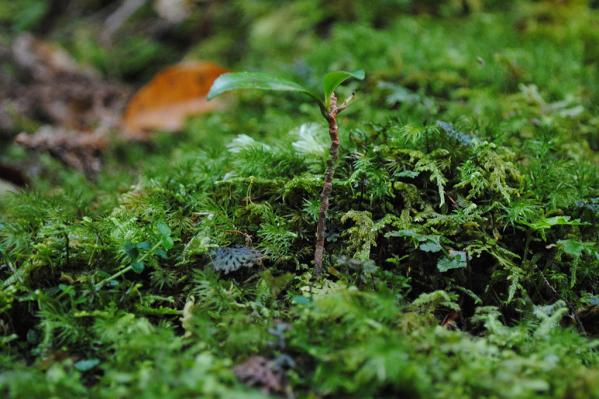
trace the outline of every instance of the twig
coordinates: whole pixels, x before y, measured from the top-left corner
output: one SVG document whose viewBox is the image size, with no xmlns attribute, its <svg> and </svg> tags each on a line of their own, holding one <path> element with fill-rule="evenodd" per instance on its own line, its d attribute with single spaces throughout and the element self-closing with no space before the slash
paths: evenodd
<svg viewBox="0 0 599 399">
<path fill-rule="evenodd" d="M 252 245 L 252 239 L 250 234 L 243 232 L 239 230 L 233 229 L 235 230 L 226 230 L 225 233 L 236 234 L 244 236 L 245 240 L 245 245 L 249 247 L 250 246 Z"/>
<path fill-rule="evenodd" d="M 563 300 L 571 313 L 582 335 L 587 335 L 587 333 L 583 323 L 582 323 L 574 306 L 568 301 L 562 298 L 560 294 L 557 291 L 546 278 L 543 272 L 540 272 L 541 275 L 545 283 L 551 290 L 557 298 Z"/>
<path fill-rule="evenodd" d="M 316 241 L 314 257 L 316 276 L 320 277 L 322 270 L 322 263 L 323 259 L 326 229 L 326 218 L 330 200 L 329 200 L 332 189 L 332 184 L 336 163 L 338 156 L 339 139 L 337 121 L 337 117 L 339 110 L 337 106 L 337 98 L 333 92 L 330 99 L 330 104 L 327 115 L 326 114 L 329 127 L 329 134 L 331 141 L 330 156 L 327 162 L 327 168 L 325 174 L 323 187 L 320 198 L 320 208 L 316 234 Z"/>
<path fill-rule="evenodd" d="M 134 13 L 146 3 L 146 0 L 125 0 L 106 20 L 104 25 L 104 29 L 102 34 L 102 38 L 105 42 L 109 42 L 114 34 Z"/>
</svg>

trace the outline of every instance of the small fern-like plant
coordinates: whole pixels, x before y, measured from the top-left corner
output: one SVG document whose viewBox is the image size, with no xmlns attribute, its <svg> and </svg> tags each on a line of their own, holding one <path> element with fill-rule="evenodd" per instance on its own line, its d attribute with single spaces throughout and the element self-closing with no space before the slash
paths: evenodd
<svg viewBox="0 0 599 399">
<path fill-rule="evenodd" d="M 339 138 L 337 120 L 337 116 L 348 107 L 353 98 L 353 94 L 339 104 L 334 90 L 347 80 L 353 78 L 360 80 L 364 79 L 364 71 L 351 72 L 343 71 L 334 71 L 325 75 L 322 80 L 322 95 L 318 95 L 311 90 L 300 84 L 265 73 L 255 72 L 244 72 L 223 74 L 215 80 L 208 94 L 208 100 L 228 91 L 243 89 L 253 89 L 275 91 L 297 92 L 308 96 L 318 105 L 323 116 L 328 124 L 329 135 L 331 140 L 330 153 L 324 178 L 324 182 L 320 198 L 320 208 L 317 226 L 314 259 L 316 275 L 320 276 L 322 269 L 326 228 L 326 217 L 329 206 L 329 200 L 331 193 L 335 166 L 338 156 Z"/>
</svg>

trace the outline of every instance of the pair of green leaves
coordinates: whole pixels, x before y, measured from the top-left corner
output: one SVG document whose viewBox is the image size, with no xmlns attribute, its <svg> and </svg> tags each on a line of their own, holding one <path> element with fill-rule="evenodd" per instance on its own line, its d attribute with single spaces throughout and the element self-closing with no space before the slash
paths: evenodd
<svg viewBox="0 0 599 399">
<path fill-rule="evenodd" d="M 439 235 L 428 235 L 419 233 L 414 230 L 408 229 L 404 229 L 402 230 L 394 231 L 386 233 L 384 237 L 400 237 L 410 239 L 421 251 L 426 252 L 434 253 L 442 251 L 441 238 L 443 238 Z"/>
<path fill-rule="evenodd" d="M 149 256 L 155 254 L 164 259 L 167 257 L 166 252 L 172 248 L 174 244 L 174 242 L 171 236 L 171 229 L 165 222 L 160 221 L 155 225 L 159 236 L 159 240 L 153 247 L 149 242 L 145 241 L 136 244 L 128 242 L 124 244 L 124 250 L 130 262 L 130 268 L 137 273 L 142 273 L 145 268 L 145 259 Z"/>
<path fill-rule="evenodd" d="M 405 229 L 403 230 L 393 231 L 385 234 L 385 237 L 400 237 L 410 239 L 422 252 L 437 253 L 443 251 L 443 247 L 441 244 L 441 235 L 432 235 L 422 234 L 410 229 Z M 437 263 L 437 268 L 441 273 L 453 269 L 467 268 L 467 254 L 463 251 L 457 251 L 450 249 L 450 251 L 440 258 Z"/>
<path fill-rule="evenodd" d="M 340 71 L 330 72 L 323 77 L 322 83 L 323 97 L 302 85 L 293 81 L 274 76 L 267 73 L 257 72 L 249 72 L 227 73 L 222 75 L 215 80 L 207 96 L 209 100 L 225 92 L 242 89 L 252 89 L 274 91 L 299 92 L 307 95 L 311 98 L 316 101 L 325 116 L 330 104 L 330 97 L 337 87 L 347 80 L 352 78 L 363 80 L 365 76 L 364 71 L 360 70 L 354 72 Z"/>
</svg>

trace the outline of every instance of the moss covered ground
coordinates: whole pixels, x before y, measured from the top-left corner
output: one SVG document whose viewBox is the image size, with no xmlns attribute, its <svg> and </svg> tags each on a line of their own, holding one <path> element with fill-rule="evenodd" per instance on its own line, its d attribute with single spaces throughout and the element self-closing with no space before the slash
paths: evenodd
<svg viewBox="0 0 599 399">
<path fill-rule="evenodd" d="M 39 171 L 28 188 L 0 197 L 0 396 L 8 398 L 254 398 L 274 396 L 305 398 L 599 398 L 599 229 L 599 11 L 597 2 L 569 1 L 381 1 L 359 2 L 302 0 L 290 3 L 239 1 L 200 6 L 167 38 L 124 37 L 108 50 L 94 42 L 93 23 L 81 23 L 99 6 L 89 0 L 68 23 L 57 23 L 47 35 L 64 46 L 82 63 L 90 63 L 111 78 L 140 83 L 162 66 L 181 57 L 211 59 L 235 70 L 263 70 L 315 85 L 322 74 L 333 69 L 366 70 L 366 80 L 340 89 L 340 95 L 356 91 L 356 102 L 339 118 L 341 145 L 329 214 L 324 277 L 315 279 L 312 262 L 315 229 L 328 145 L 326 129 L 318 110 L 301 97 L 250 91 L 228 96 L 225 109 L 192 118 L 180 134 L 156 134 L 149 143 L 131 144 L 115 136 L 104 156 L 104 168 L 94 181 L 46 155 L 38 155 Z M 25 12 L 2 14 L 5 41 L 22 29 L 43 29 L 33 1 L 16 1 Z M 1 158 L 16 164 L 30 157 L 20 146 L 6 143 L 1 150 Z M 222 256 L 239 256 L 244 267 L 225 275 Z M 131 30 L 155 17 L 149 5 L 134 16 Z"/>
</svg>

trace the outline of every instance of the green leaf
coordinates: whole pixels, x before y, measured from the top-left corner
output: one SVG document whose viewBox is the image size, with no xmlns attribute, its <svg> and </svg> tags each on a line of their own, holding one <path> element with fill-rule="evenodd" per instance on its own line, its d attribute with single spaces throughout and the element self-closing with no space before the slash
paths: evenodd
<svg viewBox="0 0 599 399">
<path fill-rule="evenodd" d="M 309 304 L 313 301 L 309 298 L 301 295 L 297 295 L 292 298 L 292 302 L 297 305 L 301 305 L 304 306 Z"/>
<path fill-rule="evenodd" d="M 167 258 L 167 255 L 164 249 L 160 248 L 159 247 L 156 251 L 156 253 L 160 258 L 165 259 Z"/>
<path fill-rule="evenodd" d="M 431 240 L 424 242 L 423 243 L 419 245 L 419 249 L 424 252 L 431 252 L 433 253 L 438 252 L 442 250 L 442 249 L 437 237 L 437 240 Z"/>
<path fill-rule="evenodd" d="M 137 261 L 131 264 L 131 269 L 136 273 L 142 273 L 145 267 L 144 263 L 140 261 Z"/>
<path fill-rule="evenodd" d="M 173 239 L 171 237 L 171 230 L 169 226 L 164 222 L 163 221 L 159 221 L 156 226 L 158 231 L 161 235 L 162 245 L 165 250 L 169 250 L 173 247 L 174 243 Z"/>
<path fill-rule="evenodd" d="M 438 260 L 437 267 L 440 272 L 445 272 L 449 270 L 454 269 L 464 268 L 467 266 L 466 259 L 466 253 L 463 251 L 456 251 L 450 250 L 449 254 Z"/>
<path fill-rule="evenodd" d="M 77 361 L 74 365 L 74 366 L 76 370 L 84 372 L 90 370 L 95 367 L 100 363 L 100 360 L 96 358 L 91 358 L 93 359 L 86 359 Z"/>
<path fill-rule="evenodd" d="M 123 247 L 124 251 L 127 255 L 132 260 L 137 258 L 139 254 L 138 246 L 130 242 L 126 242 Z"/>
<path fill-rule="evenodd" d="M 579 219 L 571 220 L 570 216 L 557 216 L 553 217 L 545 218 L 540 219 L 535 222 L 531 223 L 527 223 L 527 225 L 535 230 L 543 230 L 548 229 L 554 226 L 563 225 L 582 225 Z"/>
<path fill-rule="evenodd" d="M 598 306 L 599 308 L 599 296 L 596 296 L 595 295 L 588 297 L 586 300 L 586 302 L 593 306 Z"/>
<path fill-rule="evenodd" d="M 395 174 L 396 177 L 401 177 L 414 178 L 418 176 L 419 174 L 419 172 L 417 172 L 409 170 L 405 170 Z"/>
<path fill-rule="evenodd" d="M 327 108 L 328 108 L 331 96 L 338 86 L 348 79 L 353 78 L 360 80 L 364 80 L 365 74 L 363 70 L 359 70 L 354 72 L 340 71 L 334 71 L 326 74 L 323 79 L 324 101 Z"/>
<path fill-rule="evenodd" d="M 206 98 L 210 100 L 219 95 L 229 91 L 245 89 L 251 89 L 273 91 L 278 91 L 297 92 L 306 94 L 315 100 L 322 107 L 322 102 L 317 95 L 298 83 L 265 73 L 259 72 L 239 72 L 235 73 L 227 73 L 220 76 L 215 80 Z"/>
<path fill-rule="evenodd" d="M 385 237 L 399 237 L 410 238 L 414 244 L 418 246 L 421 251 L 434 253 L 442 250 L 441 242 L 441 236 L 437 235 L 429 235 L 421 234 L 413 230 L 407 229 L 402 230 L 394 231 L 385 234 Z"/>
<path fill-rule="evenodd" d="M 576 240 L 569 239 L 567 240 L 561 240 L 557 241 L 558 247 L 565 253 L 575 258 L 579 258 L 584 252 L 593 253 L 593 246 L 594 246 L 592 242 L 583 242 Z"/>
<path fill-rule="evenodd" d="M 567 225 L 574 226 L 585 225 L 586 223 L 582 222 L 578 219 L 571 220 L 570 216 L 555 216 L 553 217 L 543 218 L 536 221 L 532 223 L 524 223 L 534 230 L 539 231 L 543 240 L 546 240 L 545 230 L 547 230 L 554 226 L 558 226 Z"/>
</svg>

